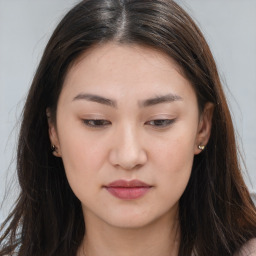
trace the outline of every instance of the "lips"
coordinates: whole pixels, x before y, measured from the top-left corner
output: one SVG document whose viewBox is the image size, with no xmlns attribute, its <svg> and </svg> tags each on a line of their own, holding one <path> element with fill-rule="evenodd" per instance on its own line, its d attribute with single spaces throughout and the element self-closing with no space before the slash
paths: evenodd
<svg viewBox="0 0 256 256">
<path fill-rule="evenodd" d="M 112 182 L 106 186 L 103 187 L 111 194 L 119 199 L 130 200 L 139 198 L 146 194 L 152 187 L 152 186 L 139 180 L 133 180 L 129 181 L 125 180 L 119 180 Z"/>
</svg>

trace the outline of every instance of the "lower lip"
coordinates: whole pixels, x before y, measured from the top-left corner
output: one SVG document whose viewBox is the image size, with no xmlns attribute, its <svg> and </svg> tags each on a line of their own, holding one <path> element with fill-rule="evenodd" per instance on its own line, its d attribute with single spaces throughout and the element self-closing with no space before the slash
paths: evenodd
<svg viewBox="0 0 256 256">
<path fill-rule="evenodd" d="M 107 191 L 111 193 L 114 196 L 121 199 L 130 200 L 139 198 L 146 194 L 151 188 L 152 187 L 106 187 Z"/>
</svg>

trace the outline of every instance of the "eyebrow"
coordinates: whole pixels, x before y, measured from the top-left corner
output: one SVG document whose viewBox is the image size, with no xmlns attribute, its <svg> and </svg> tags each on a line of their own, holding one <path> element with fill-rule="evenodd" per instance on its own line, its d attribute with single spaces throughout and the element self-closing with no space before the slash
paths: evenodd
<svg viewBox="0 0 256 256">
<path fill-rule="evenodd" d="M 142 107 L 147 107 L 163 103 L 165 103 L 177 101 L 181 101 L 184 99 L 180 96 L 175 94 L 169 93 L 171 94 L 163 95 L 158 95 L 152 98 L 147 99 L 139 102 L 139 106 Z M 112 107 L 117 108 L 117 104 L 115 100 L 109 99 L 98 95 L 92 94 L 80 93 L 72 99 L 74 100 L 72 101 L 79 100 L 84 100 L 94 102 Z"/>
<path fill-rule="evenodd" d="M 109 106 L 116 108 L 117 106 L 117 105 L 116 101 L 112 100 L 113 99 L 108 99 L 104 97 L 97 95 L 91 94 L 87 94 L 82 93 L 78 94 L 75 98 L 74 96 L 73 102 L 75 100 L 85 100 L 94 102 Z"/>
<path fill-rule="evenodd" d="M 144 100 L 138 104 L 143 107 L 147 107 L 163 103 L 165 103 L 177 101 L 181 101 L 184 99 L 180 96 L 175 94 L 169 93 L 171 94 L 163 95 L 158 95 L 152 98 Z"/>
</svg>

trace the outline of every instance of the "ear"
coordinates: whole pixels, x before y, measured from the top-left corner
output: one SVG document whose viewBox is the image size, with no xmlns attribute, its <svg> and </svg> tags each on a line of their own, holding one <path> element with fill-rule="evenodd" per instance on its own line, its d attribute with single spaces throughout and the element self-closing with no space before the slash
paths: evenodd
<svg viewBox="0 0 256 256">
<path fill-rule="evenodd" d="M 214 110 L 214 106 L 213 103 L 207 102 L 209 103 L 206 103 L 203 111 L 200 117 L 198 128 L 197 136 L 196 139 L 195 150 L 194 154 L 199 154 L 206 146 L 210 137 L 212 124 L 212 118 Z M 199 146 L 203 146 L 204 147 L 200 149 Z"/>
<path fill-rule="evenodd" d="M 57 157 L 61 157 L 61 152 L 60 145 L 57 132 L 56 126 L 52 119 L 51 112 L 49 108 L 46 109 L 46 113 L 48 124 L 48 129 L 49 137 L 51 142 L 52 148 L 51 147 L 53 155 Z"/>
</svg>

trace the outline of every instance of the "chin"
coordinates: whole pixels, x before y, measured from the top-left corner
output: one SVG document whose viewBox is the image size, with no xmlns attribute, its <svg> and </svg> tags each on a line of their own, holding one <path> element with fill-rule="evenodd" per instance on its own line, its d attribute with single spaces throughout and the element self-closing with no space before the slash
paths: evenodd
<svg viewBox="0 0 256 256">
<path fill-rule="evenodd" d="M 117 228 L 132 229 L 138 229 L 143 228 L 147 226 L 149 226 L 158 220 L 159 220 L 166 214 L 152 212 L 140 211 L 125 211 L 121 213 L 119 212 L 115 214 L 111 214 L 109 217 L 104 220 L 110 225 Z"/>
<path fill-rule="evenodd" d="M 126 229 L 139 229 L 149 225 L 151 222 L 152 224 L 152 220 L 148 220 L 144 218 L 145 219 L 139 218 L 141 219 L 127 218 L 124 218 L 120 219 L 116 219 L 108 223 L 112 226 L 117 228 Z"/>
</svg>

